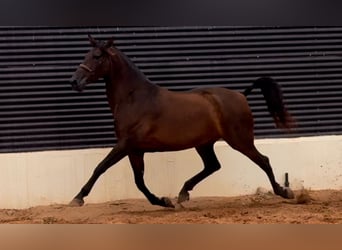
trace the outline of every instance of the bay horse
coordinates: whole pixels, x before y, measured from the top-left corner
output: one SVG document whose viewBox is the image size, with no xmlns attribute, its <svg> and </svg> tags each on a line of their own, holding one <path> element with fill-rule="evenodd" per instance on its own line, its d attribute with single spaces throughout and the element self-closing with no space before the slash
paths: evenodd
<svg viewBox="0 0 342 250">
<path fill-rule="evenodd" d="M 221 138 L 228 143 L 231 147 L 245 155 L 260 167 L 267 175 L 275 194 L 288 199 L 294 198 L 294 194 L 291 189 L 282 186 L 277 183 L 268 159 L 257 150 L 254 144 L 254 121 L 246 97 L 255 87 L 259 87 L 263 94 L 270 113 L 274 120 L 277 127 L 287 129 L 292 129 L 294 121 L 284 105 L 282 93 L 279 84 L 269 77 L 262 77 L 258 79 L 242 93 L 224 88 L 197 88 L 190 91 L 178 92 L 168 90 L 152 83 L 124 53 L 114 46 L 112 38 L 107 41 L 98 41 L 88 34 L 89 41 L 92 47 L 69 81 L 73 89 L 80 92 L 84 90 L 86 85 L 103 78 L 105 83 L 108 102 L 114 119 L 115 131 L 118 141 L 106 157 L 99 163 L 88 181 L 69 204 L 73 206 L 82 206 L 84 202 L 84 197 L 88 195 L 96 181 L 106 170 L 126 156 L 128 156 L 132 167 L 137 188 L 144 194 L 151 204 L 166 207 L 175 207 L 168 197 L 159 198 L 149 191 L 144 181 L 144 152 L 176 151 L 194 147 L 204 163 L 204 169 L 185 182 L 178 196 L 178 204 L 189 199 L 189 192 L 201 181 L 221 168 L 214 151 L 214 143 Z"/>
</svg>

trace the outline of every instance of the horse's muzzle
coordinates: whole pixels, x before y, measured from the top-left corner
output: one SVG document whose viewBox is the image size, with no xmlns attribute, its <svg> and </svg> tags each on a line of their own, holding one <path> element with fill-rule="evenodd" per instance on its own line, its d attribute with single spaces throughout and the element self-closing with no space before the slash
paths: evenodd
<svg viewBox="0 0 342 250">
<path fill-rule="evenodd" d="M 84 88 L 84 85 L 83 84 L 78 82 L 75 78 L 72 77 L 69 81 L 73 90 L 80 92 L 82 92 Z"/>
</svg>

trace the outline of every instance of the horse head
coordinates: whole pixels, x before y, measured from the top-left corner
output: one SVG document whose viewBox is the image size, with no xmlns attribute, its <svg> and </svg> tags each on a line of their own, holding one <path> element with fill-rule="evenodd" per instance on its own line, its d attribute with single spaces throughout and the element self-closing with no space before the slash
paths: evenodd
<svg viewBox="0 0 342 250">
<path fill-rule="evenodd" d="M 105 42 L 101 42 L 97 41 L 90 35 L 88 35 L 89 41 L 92 47 L 86 55 L 82 63 L 78 67 L 69 81 L 73 89 L 80 92 L 84 89 L 87 84 L 94 82 L 101 78 L 103 78 L 110 73 L 110 65 L 111 57 L 113 54 L 111 47 L 113 46 L 113 39 L 109 39 L 109 40 Z"/>
</svg>

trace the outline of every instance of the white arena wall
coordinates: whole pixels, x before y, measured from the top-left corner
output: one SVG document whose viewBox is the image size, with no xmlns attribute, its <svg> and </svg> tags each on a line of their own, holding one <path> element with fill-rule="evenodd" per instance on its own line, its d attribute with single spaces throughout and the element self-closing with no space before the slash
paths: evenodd
<svg viewBox="0 0 342 250">
<path fill-rule="evenodd" d="M 60 204 L 67 204 L 87 181 L 95 167 L 109 151 L 110 148 L 61 151 L 47 151 L 41 152 L 0 154 L 0 208 L 11 208 L 20 209 L 39 205 Z M 287 139 L 260 139 L 255 142 L 258 149 L 269 158 L 278 182 L 284 185 L 285 173 L 289 173 L 290 187 L 296 190 L 303 188 L 312 189 L 342 189 L 342 136 L 318 136 Z M 247 158 L 221 141 L 215 144 L 215 149 L 222 168 L 199 184 L 195 188 L 191 193 L 191 197 L 208 196 L 234 196 L 254 193 L 259 186 L 269 190 L 271 186 L 265 173 L 256 165 Z M 184 182 L 196 173 L 202 169 L 202 163 L 194 149 L 183 151 L 145 154 L 145 181 L 150 190 L 158 196 L 176 197 Z M 145 198 L 136 187 L 130 165 L 126 157 L 102 175 L 85 201 L 87 203 L 93 203 L 132 198 Z"/>
</svg>

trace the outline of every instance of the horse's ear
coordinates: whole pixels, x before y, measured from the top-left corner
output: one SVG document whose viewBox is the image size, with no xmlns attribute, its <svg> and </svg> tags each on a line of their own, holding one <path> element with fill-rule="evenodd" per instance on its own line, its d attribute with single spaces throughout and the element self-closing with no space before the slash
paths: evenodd
<svg viewBox="0 0 342 250">
<path fill-rule="evenodd" d="M 89 34 L 88 33 L 88 38 L 92 47 L 96 47 L 97 45 L 97 43 L 95 39 Z"/>
<path fill-rule="evenodd" d="M 114 38 L 110 38 L 107 42 L 106 41 L 105 48 L 107 48 L 107 49 L 113 46 L 114 42 Z"/>
</svg>

